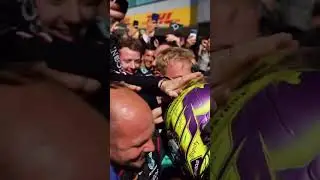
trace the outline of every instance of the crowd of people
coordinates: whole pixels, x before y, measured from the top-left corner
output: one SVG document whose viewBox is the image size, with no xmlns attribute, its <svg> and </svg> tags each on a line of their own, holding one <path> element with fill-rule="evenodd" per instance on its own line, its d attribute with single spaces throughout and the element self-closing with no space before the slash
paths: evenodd
<svg viewBox="0 0 320 180">
<path fill-rule="evenodd" d="M 193 30 L 185 34 L 173 27 L 166 35 L 157 34 L 158 16 L 156 12 L 147 21 L 147 29 L 140 30 L 136 21 L 123 24 L 128 8 L 128 2 L 124 0 L 111 0 L 107 2 L 100 0 L 2 0 L 0 4 L 0 47 L 0 117 L 2 124 L 0 128 L 0 152 L 1 160 L 0 179 L 21 180 L 33 179 L 38 180 L 57 179 L 61 180 L 116 179 L 222 179 L 233 175 L 234 171 L 226 171 L 227 167 L 238 167 L 237 161 L 221 162 L 217 157 L 231 160 L 236 153 L 227 156 L 224 151 L 220 154 L 213 154 L 210 168 L 203 174 L 191 174 L 167 157 L 166 136 L 163 137 L 166 106 L 190 82 L 205 79 L 211 85 L 212 107 L 212 114 L 220 112 L 234 91 L 244 83 L 256 69 L 262 58 L 271 55 L 287 56 L 300 48 L 297 39 L 303 47 L 318 47 L 319 17 L 318 8 L 314 8 L 309 30 L 302 30 L 298 27 L 282 26 L 284 22 L 276 20 L 277 8 L 269 4 L 265 5 L 266 16 L 261 17 L 260 1 L 244 0 L 232 0 L 212 1 L 211 35 L 202 38 Z M 211 149 L 218 150 L 221 138 L 213 133 L 211 144 L 216 145 Z M 246 161 L 247 172 L 258 165 L 251 161 Z M 215 124 L 215 119 L 211 119 L 213 125 L 212 130 L 224 128 Z M 240 146 L 234 146 L 230 152 L 236 152 Z M 256 179 L 258 173 L 254 172 L 249 175 Z M 266 166 L 267 171 L 275 169 Z M 249 140 L 255 137 L 247 136 Z"/>
<path fill-rule="evenodd" d="M 114 179 L 171 179 L 175 178 L 184 179 L 197 179 L 201 177 L 200 174 L 192 174 L 169 158 L 169 150 L 164 123 L 165 119 L 164 115 L 168 107 L 168 103 L 179 94 L 182 88 L 177 88 L 175 92 L 169 93 L 165 91 L 159 92 L 156 86 L 151 87 L 150 85 L 158 81 L 159 88 L 166 85 L 164 80 L 172 81 L 183 79 L 186 86 L 189 80 L 196 80 L 209 75 L 210 69 L 210 39 L 209 35 L 200 38 L 197 29 L 192 29 L 187 33 L 183 32 L 181 28 L 177 28 L 178 24 L 172 23 L 170 27 L 167 27 L 164 34 L 159 32 L 159 15 L 155 12 L 147 19 L 146 28 L 144 29 L 139 28 L 139 22 L 135 20 L 132 22 L 124 22 L 128 8 L 127 1 L 110 1 L 110 35 L 113 42 L 110 48 L 110 53 L 114 61 L 110 73 L 114 75 L 110 96 L 111 98 L 110 109 L 110 158 L 111 166 L 110 170 L 114 173 Z"/>
</svg>

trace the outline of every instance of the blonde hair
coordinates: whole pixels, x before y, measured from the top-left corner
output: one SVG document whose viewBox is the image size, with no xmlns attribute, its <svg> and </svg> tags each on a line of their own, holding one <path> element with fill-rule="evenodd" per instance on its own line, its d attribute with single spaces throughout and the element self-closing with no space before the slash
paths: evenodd
<svg viewBox="0 0 320 180">
<path fill-rule="evenodd" d="M 162 51 L 155 59 L 156 63 L 156 69 L 163 75 L 167 74 L 166 73 L 166 70 L 169 63 L 170 62 L 184 61 L 193 64 L 195 63 L 195 56 L 193 52 L 187 49 L 182 48 L 178 47 L 172 47 Z"/>
</svg>

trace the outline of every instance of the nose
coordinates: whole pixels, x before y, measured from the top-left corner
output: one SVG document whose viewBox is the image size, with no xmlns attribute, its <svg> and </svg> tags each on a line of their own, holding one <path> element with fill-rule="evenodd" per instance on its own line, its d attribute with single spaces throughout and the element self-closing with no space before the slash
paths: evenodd
<svg viewBox="0 0 320 180">
<path fill-rule="evenodd" d="M 80 8 L 78 4 L 77 5 L 77 1 L 70 1 L 69 5 L 66 5 L 65 10 L 64 17 L 63 17 L 68 23 L 73 24 L 78 24 L 81 20 Z"/>
<path fill-rule="evenodd" d="M 149 139 L 149 140 L 145 145 L 145 146 L 143 150 L 145 152 L 154 152 L 155 150 L 155 146 L 152 140 L 153 139 Z"/>
<path fill-rule="evenodd" d="M 154 59 L 152 62 L 152 66 L 155 67 L 156 65 L 156 61 Z"/>
<path fill-rule="evenodd" d="M 131 69 L 135 69 L 135 65 L 134 61 L 131 61 L 129 65 L 129 66 Z"/>
</svg>

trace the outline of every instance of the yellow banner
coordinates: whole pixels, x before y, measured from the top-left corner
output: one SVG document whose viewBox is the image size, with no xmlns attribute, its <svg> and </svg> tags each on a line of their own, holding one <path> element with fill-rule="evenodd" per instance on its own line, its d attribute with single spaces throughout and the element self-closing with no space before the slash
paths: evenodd
<svg viewBox="0 0 320 180">
<path fill-rule="evenodd" d="M 169 27 L 170 23 L 173 22 L 187 26 L 194 25 L 196 22 L 196 17 L 191 17 L 196 15 L 196 7 L 188 6 L 190 7 L 185 7 L 181 8 L 171 9 L 163 11 L 155 12 L 149 12 L 142 14 L 137 14 L 131 15 L 126 17 L 124 21 L 127 24 L 131 24 L 135 20 L 139 21 L 139 28 L 144 28 L 146 27 L 147 19 L 150 18 L 152 13 L 158 13 L 159 15 L 159 27 Z"/>
</svg>

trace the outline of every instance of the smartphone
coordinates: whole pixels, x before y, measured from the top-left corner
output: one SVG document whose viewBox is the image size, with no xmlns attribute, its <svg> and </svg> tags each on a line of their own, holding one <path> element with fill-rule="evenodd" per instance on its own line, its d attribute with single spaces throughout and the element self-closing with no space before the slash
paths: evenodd
<svg viewBox="0 0 320 180">
<path fill-rule="evenodd" d="M 191 29 L 189 36 L 190 37 L 192 37 L 197 38 L 198 30 L 196 29 Z"/>
<path fill-rule="evenodd" d="M 135 20 L 134 19 L 133 26 L 137 29 L 138 29 L 139 23 L 139 21 Z"/>
</svg>

